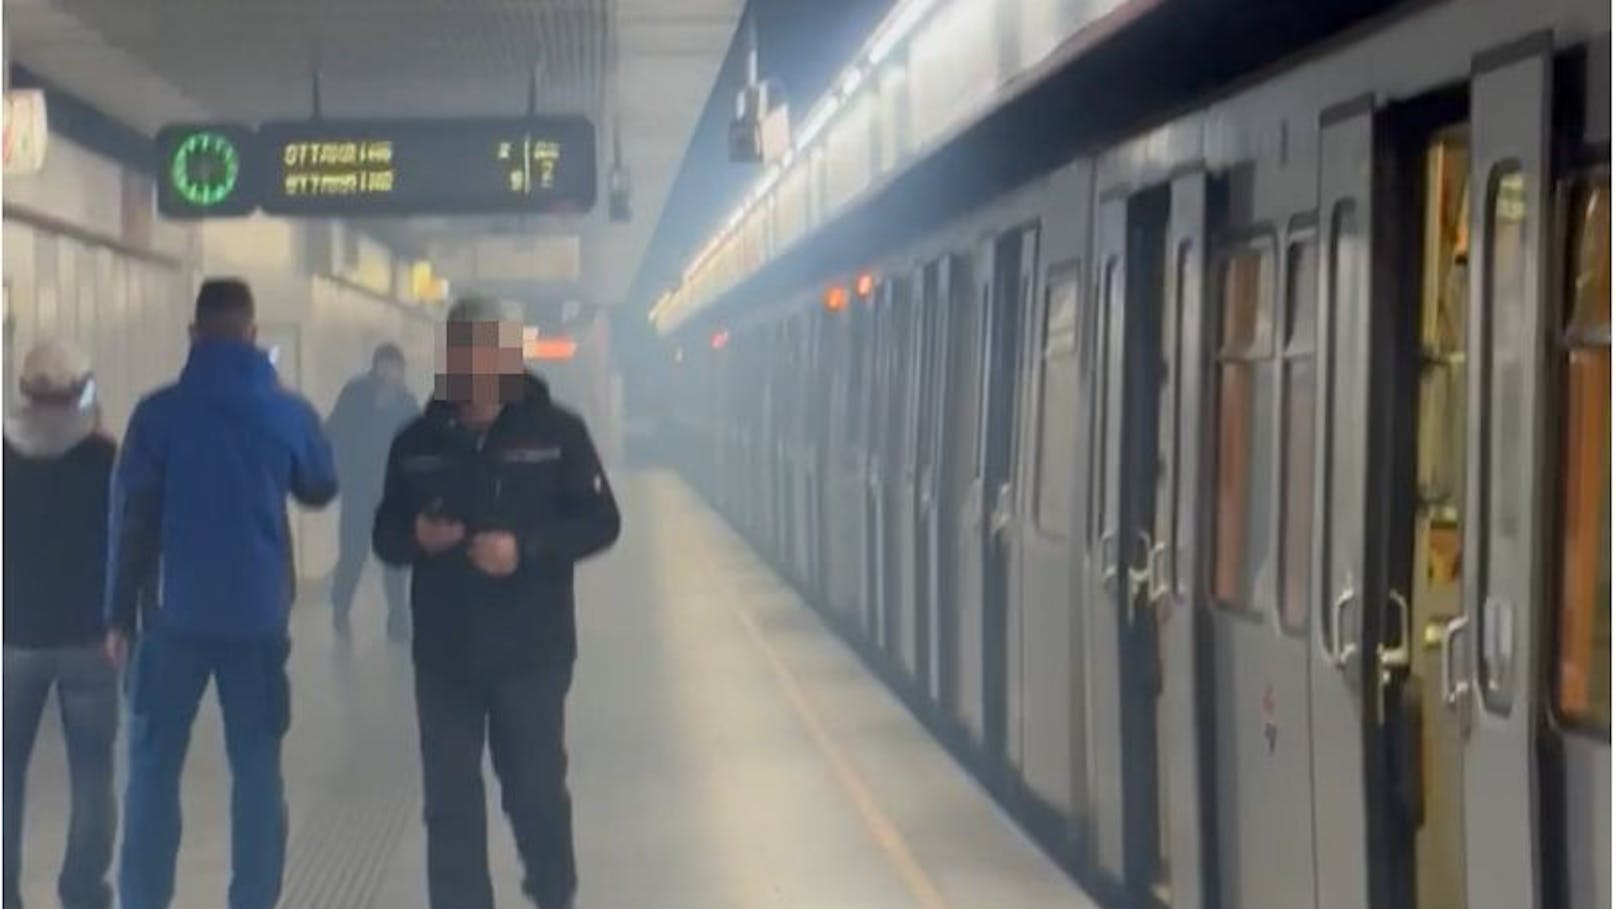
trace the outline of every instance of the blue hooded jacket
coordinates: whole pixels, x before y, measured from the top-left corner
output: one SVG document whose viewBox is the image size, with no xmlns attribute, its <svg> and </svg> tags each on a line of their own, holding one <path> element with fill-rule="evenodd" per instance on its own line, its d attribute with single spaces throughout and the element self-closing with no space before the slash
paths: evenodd
<svg viewBox="0 0 1616 909">
<path fill-rule="evenodd" d="M 262 351 L 245 342 L 206 340 L 195 343 L 178 382 L 143 399 L 132 415 L 113 480 L 106 608 L 110 627 L 132 633 L 137 625 L 142 592 L 156 583 L 163 627 L 198 636 L 237 638 L 284 633 L 295 588 L 287 497 L 315 507 L 330 503 L 338 491 L 332 455 L 313 407 L 280 385 L 273 365 Z"/>
</svg>

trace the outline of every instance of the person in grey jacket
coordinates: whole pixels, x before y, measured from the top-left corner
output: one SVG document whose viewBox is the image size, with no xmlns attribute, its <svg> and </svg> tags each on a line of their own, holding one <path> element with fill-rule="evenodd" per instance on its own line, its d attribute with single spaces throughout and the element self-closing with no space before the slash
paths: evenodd
<svg viewBox="0 0 1616 909">
<path fill-rule="evenodd" d="M 350 615 L 355 593 L 369 557 L 373 517 L 382 497 L 382 487 L 389 447 L 395 435 L 418 414 L 418 409 L 405 384 L 405 357 L 399 348 L 391 343 L 378 346 L 373 354 L 371 370 L 346 384 L 326 422 L 326 431 L 333 447 L 341 492 L 338 559 L 333 573 L 331 593 L 334 625 L 339 634 L 346 636 L 350 629 Z M 398 642 L 408 638 L 407 570 L 384 565 L 382 579 L 387 608 L 387 629 L 389 637 Z"/>
</svg>

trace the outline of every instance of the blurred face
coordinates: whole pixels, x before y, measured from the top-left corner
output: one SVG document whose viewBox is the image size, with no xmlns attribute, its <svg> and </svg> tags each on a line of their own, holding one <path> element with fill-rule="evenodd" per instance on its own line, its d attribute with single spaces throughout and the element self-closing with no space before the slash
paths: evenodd
<svg viewBox="0 0 1616 909">
<path fill-rule="evenodd" d="M 385 360 L 375 365 L 374 371 L 377 377 L 389 385 L 396 386 L 402 385 L 405 378 L 403 365 L 395 361 Z"/>
<path fill-rule="evenodd" d="M 453 323 L 446 327 L 445 359 L 440 375 L 440 398 L 458 403 L 494 406 L 516 400 L 520 395 L 521 379 L 524 369 L 521 324 L 487 322 L 483 323 Z"/>
</svg>

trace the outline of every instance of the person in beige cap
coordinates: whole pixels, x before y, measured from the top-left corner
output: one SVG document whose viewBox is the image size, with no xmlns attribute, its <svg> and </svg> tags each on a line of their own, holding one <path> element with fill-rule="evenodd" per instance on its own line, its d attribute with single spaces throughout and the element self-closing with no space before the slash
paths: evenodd
<svg viewBox="0 0 1616 909">
<path fill-rule="evenodd" d="M 22 404 L 4 425 L 4 496 L 3 648 L 4 906 L 9 909 L 22 906 L 19 891 L 24 789 L 29 759 L 49 693 L 55 688 L 63 724 L 71 784 L 71 809 L 66 854 L 57 884 L 63 909 L 106 909 L 112 904 L 108 875 L 116 828 L 113 770 L 119 706 L 116 668 L 102 646 L 105 633 L 102 606 L 106 559 L 109 479 L 116 457 L 115 443 L 98 432 L 90 362 L 79 350 L 61 342 L 44 342 L 25 356 L 19 380 Z"/>
</svg>

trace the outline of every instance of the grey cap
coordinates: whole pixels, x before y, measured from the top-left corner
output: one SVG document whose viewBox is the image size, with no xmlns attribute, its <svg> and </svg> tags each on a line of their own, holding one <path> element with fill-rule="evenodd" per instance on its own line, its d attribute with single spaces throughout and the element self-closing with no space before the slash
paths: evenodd
<svg viewBox="0 0 1616 909">
<path fill-rule="evenodd" d="M 504 323 L 521 321 L 514 306 L 505 301 L 491 297 L 473 295 L 460 298 L 449 309 L 446 318 L 447 323 Z"/>
</svg>

